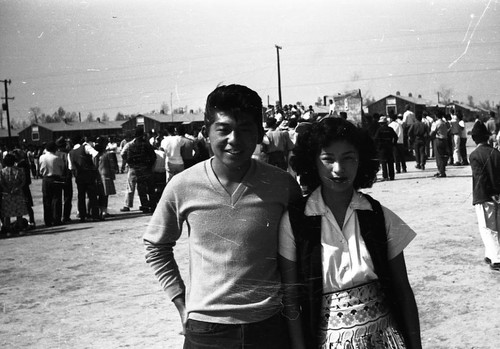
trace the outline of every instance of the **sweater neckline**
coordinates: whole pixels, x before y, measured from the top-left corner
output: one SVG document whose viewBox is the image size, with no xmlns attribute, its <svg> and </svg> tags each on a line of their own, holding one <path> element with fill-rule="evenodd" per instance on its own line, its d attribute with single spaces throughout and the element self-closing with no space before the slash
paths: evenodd
<svg viewBox="0 0 500 349">
<path fill-rule="evenodd" d="M 252 159 L 250 167 L 237 187 L 231 195 L 221 183 L 219 179 L 215 173 L 212 167 L 212 163 L 213 157 L 205 163 L 205 167 L 210 181 L 213 187 L 221 196 L 229 198 L 231 206 L 234 206 L 239 200 L 246 189 L 248 185 L 247 183 L 255 171 L 255 161 Z"/>
</svg>

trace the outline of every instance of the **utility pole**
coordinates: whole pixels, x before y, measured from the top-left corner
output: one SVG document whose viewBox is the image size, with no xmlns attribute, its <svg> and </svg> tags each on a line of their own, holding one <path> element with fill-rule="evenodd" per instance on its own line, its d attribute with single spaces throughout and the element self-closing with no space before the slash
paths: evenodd
<svg viewBox="0 0 500 349">
<path fill-rule="evenodd" d="M 170 98 L 170 104 L 171 114 L 172 124 L 173 122 L 173 107 L 172 98 L 173 94 L 171 91 Z"/>
<path fill-rule="evenodd" d="M 0 82 L 3 82 L 4 84 L 5 93 L 5 97 L 1 99 L 5 99 L 5 103 L 3 103 L 3 109 L 6 110 L 7 121 L 8 133 L 8 143 L 11 144 L 11 133 L 10 120 L 8 104 L 8 100 L 14 100 L 14 97 L 8 97 L 8 84 L 12 84 L 10 79 L 8 80 L 0 80 Z"/>
<path fill-rule="evenodd" d="M 277 53 L 277 61 L 278 79 L 278 83 L 279 101 L 279 105 L 281 109 L 282 107 L 282 100 L 281 85 L 280 66 L 279 50 L 283 48 L 282 47 L 277 45 L 275 45 Z"/>
</svg>

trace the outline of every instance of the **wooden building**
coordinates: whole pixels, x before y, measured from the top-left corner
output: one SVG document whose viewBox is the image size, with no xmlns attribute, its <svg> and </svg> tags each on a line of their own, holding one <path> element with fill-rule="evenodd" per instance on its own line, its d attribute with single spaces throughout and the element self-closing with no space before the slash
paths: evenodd
<svg viewBox="0 0 500 349">
<path fill-rule="evenodd" d="M 202 113 L 167 114 L 157 113 L 150 113 L 146 114 L 139 114 L 135 117 L 128 120 L 123 123 L 123 132 L 126 133 L 133 134 L 136 126 L 143 125 L 145 132 L 154 132 L 165 131 L 169 125 L 176 126 L 182 124 L 186 126 L 186 131 L 190 132 L 195 128 L 199 130 L 204 125 L 204 114 Z"/>
<path fill-rule="evenodd" d="M 368 112 L 371 115 L 377 113 L 381 115 L 388 115 L 390 110 L 393 110 L 396 115 L 405 113 L 406 105 L 410 105 L 410 110 L 417 115 L 423 113 L 423 111 L 427 111 L 432 114 L 438 114 L 439 111 L 444 111 L 446 105 L 435 103 L 430 100 L 424 99 L 419 95 L 418 97 L 414 97 L 410 94 L 409 96 L 402 96 L 397 93 L 395 95 L 391 94 L 379 100 L 374 102 L 367 106 Z"/>
<path fill-rule="evenodd" d="M 484 119 L 487 119 L 489 115 L 489 112 L 483 109 L 472 107 L 461 103 L 455 102 L 451 103 L 446 106 L 446 113 L 449 113 L 450 109 L 454 108 L 457 114 L 461 113 L 463 115 L 464 121 L 471 122 L 469 121 L 474 121 L 477 116 L 478 116 Z"/>
<path fill-rule="evenodd" d="M 123 133 L 122 126 L 125 121 L 101 121 L 98 119 L 97 121 L 89 122 L 64 122 L 37 124 L 33 124 L 24 129 L 19 132 L 19 143 L 40 145 L 47 142 L 54 141 L 60 137 L 69 138 L 74 136 L 91 137 L 105 136 L 122 137 Z"/>
</svg>

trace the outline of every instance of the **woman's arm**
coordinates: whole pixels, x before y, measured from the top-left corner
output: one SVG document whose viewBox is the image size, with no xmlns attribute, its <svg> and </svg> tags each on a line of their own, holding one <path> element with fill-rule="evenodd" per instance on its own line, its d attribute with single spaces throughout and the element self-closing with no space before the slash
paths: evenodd
<svg viewBox="0 0 500 349">
<path fill-rule="evenodd" d="M 306 348 L 304 340 L 303 329 L 302 330 L 301 310 L 299 302 L 299 288 L 296 262 L 291 261 L 279 255 L 278 259 L 282 282 L 282 287 L 284 292 L 283 301 L 284 307 L 282 313 L 286 318 L 292 349 L 304 349 Z"/>
<path fill-rule="evenodd" d="M 403 251 L 398 255 L 389 261 L 389 266 L 392 277 L 392 285 L 393 295 L 396 299 L 397 304 L 401 321 L 400 325 L 406 343 L 409 349 L 422 349 L 421 340 L 419 318 L 417 306 L 413 292 L 408 280 L 404 256 Z"/>
</svg>

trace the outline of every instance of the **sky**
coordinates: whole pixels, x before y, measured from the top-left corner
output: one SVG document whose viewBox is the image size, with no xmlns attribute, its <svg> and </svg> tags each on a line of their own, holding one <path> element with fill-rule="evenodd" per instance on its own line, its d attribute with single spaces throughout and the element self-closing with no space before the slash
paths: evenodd
<svg viewBox="0 0 500 349">
<path fill-rule="evenodd" d="M 9 106 L 11 120 L 29 120 L 31 107 L 37 107 L 47 114 L 52 114 L 61 106 L 68 112 L 80 112 L 83 120 L 90 111 L 96 118 L 106 113 L 112 121 L 118 112 L 132 114 L 160 111 L 162 104 L 196 110 L 204 107 L 206 96 L 219 84 L 244 84 L 257 91 L 265 104 L 278 101 L 277 44 L 281 47 L 279 54 L 283 104 L 313 104 L 320 97 L 360 88 L 362 96 L 378 99 L 398 92 L 437 101 L 437 91 L 452 91 L 452 99 L 467 103 L 470 95 L 475 103 L 488 100 L 496 104 L 500 103 L 500 0 L 348 0 L 282 0 L 209 0 L 0 0 L 0 79 L 13 81 L 8 86 Z M 0 88 L 2 98 L 6 96 L 2 84 Z"/>
</svg>

